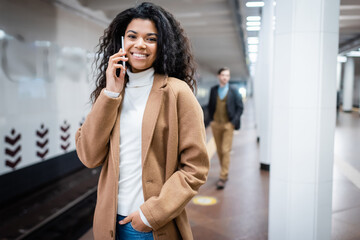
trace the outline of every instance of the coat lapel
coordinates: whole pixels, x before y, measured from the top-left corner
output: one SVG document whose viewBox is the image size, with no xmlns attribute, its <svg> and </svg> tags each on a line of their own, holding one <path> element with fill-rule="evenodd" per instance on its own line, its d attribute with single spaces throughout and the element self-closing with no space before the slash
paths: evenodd
<svg viewBox="0 0 360 240">
<path fill-rule="evenodd" d="M 149 95 L 146 105 L 143 117 L 142 126 L 142 144 L 141 148 L 142 166 L 143 166 L 146 158 L 153 135 L 157 119 L 162 105 L 163 99 L 163 88 L 166 84 L 167 78 L 166 76 L 162 75 L 155 74 L 152 88 Z"/>
</svg>

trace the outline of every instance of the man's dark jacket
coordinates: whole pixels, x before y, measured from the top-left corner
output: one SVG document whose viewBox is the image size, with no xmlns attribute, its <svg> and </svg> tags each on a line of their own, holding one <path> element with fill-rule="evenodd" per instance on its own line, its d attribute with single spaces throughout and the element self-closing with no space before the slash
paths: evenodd
<svg viewBox="0 0 360 240">
<path fill-rule="evenodd" d="M 243 109 L 242 97 L 240 93 L 239 93 L 237 89 L 230 85 L 229 84 L 229 89 L 227 95 L 226 106 L 229 120 L 233 125 L 236 130 L 240 129 L 240 116 L 242 115 Z M 213 121 L 214 113 L 215 113 L 217 100 L 218 92 L 219 85 L 218 85 L 211 88 L 208 109 L 210 121 Z"/>
</svg>

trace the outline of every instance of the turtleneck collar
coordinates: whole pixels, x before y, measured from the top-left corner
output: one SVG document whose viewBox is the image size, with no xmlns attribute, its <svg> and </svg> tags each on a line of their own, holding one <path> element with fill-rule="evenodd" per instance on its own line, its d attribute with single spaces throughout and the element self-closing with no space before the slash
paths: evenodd
<svg viewBox="0 0 360 240">
<path fill-rule="evenodd" d="M 140 87 L 150 85 L 152 84 L 154 77 L 154 68 L 150 68 L 146 70 L 138 73 L 132 73 L 128 68 L 127 73 L 129 77 L 129 82 L 127 83 L 127 87 Z"/>
</svg>

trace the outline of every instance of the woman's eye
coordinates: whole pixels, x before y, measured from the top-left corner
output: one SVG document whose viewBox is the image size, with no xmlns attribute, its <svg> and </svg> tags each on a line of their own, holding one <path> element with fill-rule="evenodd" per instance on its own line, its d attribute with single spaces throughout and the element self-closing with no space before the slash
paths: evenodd
<svg viewBox="0 0 360 240">
<path fill-rule="evenodd" d="M 132 39 L 136 39 L 136 36 L 134 35 L 128 35 L 128 38 L 134 40 Z"/>
<path fill-rule="evenodd" d="M 148 38 L 148 41 L 151 42 L 156 42 L 158 40 L 155 38 Z"/>
</svg>

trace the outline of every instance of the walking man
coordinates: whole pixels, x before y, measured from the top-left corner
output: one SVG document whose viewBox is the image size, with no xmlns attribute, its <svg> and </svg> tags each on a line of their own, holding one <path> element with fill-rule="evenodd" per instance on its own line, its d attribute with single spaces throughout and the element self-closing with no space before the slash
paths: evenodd
<svg viewBox="0 0 360 240">
<path fill-rule="evenodd" d="M 240 117 L 243 111 L 243 104 L 241 95 L 236 88 L 231 87 L 229 83 L 230 77 L 230 68 L 224 67 L 219 70 L 217 75 L 220 84 L 211 88 L 211 89 L 208 107 L 209 115 L 211 122 L 211 126 L 217 149 L 218 156 L 220 161 L 221 169 L 219 180 L 216 182 L 217 189 L 223 189 L 225 186 L 228 179 L 228 175 L 230 160 L 230 153 L 232 146 L 234 128 L 236 130 L 240 129 Z"/>
</svg>

